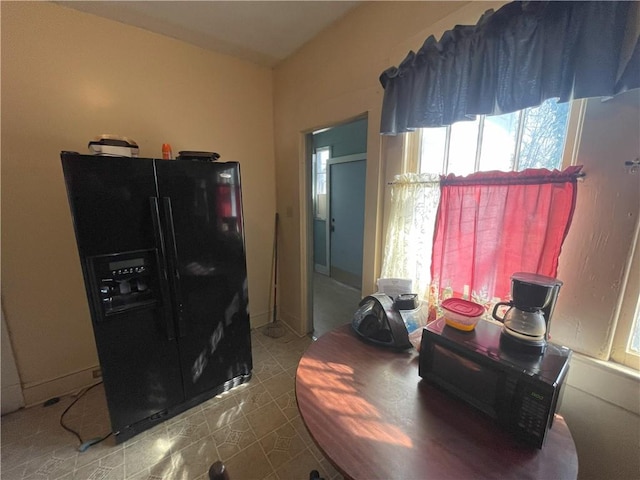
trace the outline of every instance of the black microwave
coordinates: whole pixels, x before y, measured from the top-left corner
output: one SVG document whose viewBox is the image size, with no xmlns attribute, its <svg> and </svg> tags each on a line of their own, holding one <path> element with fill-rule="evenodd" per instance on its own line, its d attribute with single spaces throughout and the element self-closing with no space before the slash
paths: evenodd
<svg viewBox="0 0 640 480">
<path fill-rule="evenodd" d="M 565 347 L 549 344 L 542 355 L 521 354 L 502 350 L 500 346 L 501 326 L 481 319 L 473 330 L 467 333 L 447 325 L 441 317 L 423 329 L 419 360 L 419 376 L 487 414 L 517 438 L 527 444 L 542 448 L 560 401 L 564 382 L 568 371 L 572 351 Z"/>
</svg>

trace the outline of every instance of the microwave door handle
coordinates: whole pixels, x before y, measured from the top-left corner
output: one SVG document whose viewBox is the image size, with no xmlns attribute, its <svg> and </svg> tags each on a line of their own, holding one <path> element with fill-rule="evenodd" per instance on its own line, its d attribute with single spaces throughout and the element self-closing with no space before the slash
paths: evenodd
<svg viewBox="0 0 640 480">
<path fill-rule="evenodd" d="M 167 239 L 168 241 L 167 250 L 171 273 L 171 278 L 173 289 L 178 321 L 178 336 L 183 338 L 186 334 L 186 324 L 184 318 L 183 309 L 184 311 L 182 296 L 180 276 L 178 265 L 178 258 L 172 209 L 171 199 L 168 197 L 163 197 L 162 200 L 168 231 Z"/>
<path fill-rule="evenodd" d="M 161 229 L 158 199 L 157 197 L 149 197 L 154 234 L 156 246 L 156 257 L 160 279 L 160 287 L 162 298 L 162 315 L 164 318 L 166 328 L 167 340 L 174 340 L 175 336 L 174 332 L 175 328 L 173 323 L 172 312 L 170 297 L 165 259 L 165 245 Z"/>
</svg>

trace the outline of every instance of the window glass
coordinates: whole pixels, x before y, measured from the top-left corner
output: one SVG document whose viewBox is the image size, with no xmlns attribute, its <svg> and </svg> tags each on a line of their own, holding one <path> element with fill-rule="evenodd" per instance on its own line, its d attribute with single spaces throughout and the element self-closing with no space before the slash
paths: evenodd
<svg viewBox="0 0 640 480">
<path fill-rule="evenodd" d="M 473 121 L 464 121 L 453 124 L 450 128 L 451 132 L 450 136 L 448 162 L 446 173 L 453 173 L 457 175 L 466 175 L 474 172 L 475 168 L 475 161 L 477 149 L 477 142 L 480 118 Z"/>
<path fill-rule="evenodd" d="M 629 351 L 635 354 L 640 355 L 640 300 L 636 309 L 636 313 L 634 323 L 630 340 L 629 345 Z"/>
<path fill-rule="evenodd" d="M 509 171 L 513 170 L 514 165 L 520 112 L 485 117 L 482 135 L 481 150 L 479 167 L 479 171 L 489 171 L 494 170 Z"/>
<path fill-rule="evenodd" d="M 327 161 L 329 157 L 329 149 L 318 149 L 316 156 L 316 193 L 321 194 L 326 194 L 326 167 Z"/>
<path fill-rule="evenodd" d="M 551 99 L 536 107 L 502 115 L 488 116 L 478 116 L 475 121 L 458 122 L 448 127 L 421 129 L 419 172 L 425 173 L 466 175 L 478 171 L 502 170 L 506 171 L 536 168 L 561 169 L 570 108 L 569 103 L 557 103 L 556 99 Z"/>
<path fill-rule="evenodd" d="M 426 128 L 422 130 L 420 149 L 420 173 L 440 174 L 443 170 L 446 145 L 447 127 L 441 127 L 439 128 Z"/>
<path fill-rule="evenodd" d="M 317 149 L 316 149 L 314 165 L 314 210 L 315 218 L 322 220 L 326 219 L 326 178 L 327 162 L 330 156 L 330 147 L 322 147 Z"/>
<path fill-rule="evenodd" d="M 569 107 L 569 103 L 557 103 L 554 98 L 546 101 L 538 107 L 523 110 L 523 129 L 518 161 L 517 170 L 523 170 L 527 168 L 541 168 L 556 169 L 562 165 L 562 157 L 566 135 Z"/>
</svg>

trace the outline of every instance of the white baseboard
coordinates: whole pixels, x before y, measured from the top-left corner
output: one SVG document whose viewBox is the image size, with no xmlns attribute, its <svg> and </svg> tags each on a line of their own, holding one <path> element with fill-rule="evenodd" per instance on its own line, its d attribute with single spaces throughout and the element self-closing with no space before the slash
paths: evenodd
<svg viewBox="0 0 640 480">
<path fill-rule="evenodd" d="M 26 384 L 22 386 L 22 391 L 24 398 L 24 404 L 28 407 L 40 404 L 53 397 L 59 397 L 73 393 L 98 382 L 102 379 L 100 378 L 93 378 L 93 371 L 100 368 L 98 364 L 89 368 L 85 369 L 57 378 L 30 384 Z M 265 325 L 270 322 L 272 315 L 269 311 L 258 314 L 250 314 L 250 320 L 251 328 L 257 328 Z M 5 393 L 3 389 L 2 394 L 4 398 Z"/>
<path fill-rule="evenodd" d="M 57 378 L 36 383 L 28 384 L 23 385 L 22 389 L 26 407 L 28 407 L 40 404 L 53 397 L 59 397 L 77 392 L 77 391 L 101 381 L 101 378 L 93 378 L 93 372 L 100 368 L 98 364 L 89 368 L 85 369 Z"/>
<path fill-rule="evenodd" d="M 1 392 L 2 403 L 1 408 L 1 414 L 4 415 L 12 412 L 17 410 L 21 408 L 25 405 L 21 387 L 19 384 L 9 385 L 11 386 L 2 387 Z"/>
<path fill-rule="evenodd" d="M 255 329 L 265 325 L 271 321 L 272 315 L 271 311 L 263 312 L 258 314 L 254 314 L 250 312 L 250 323 L 251 329 Z"/>
</svg>

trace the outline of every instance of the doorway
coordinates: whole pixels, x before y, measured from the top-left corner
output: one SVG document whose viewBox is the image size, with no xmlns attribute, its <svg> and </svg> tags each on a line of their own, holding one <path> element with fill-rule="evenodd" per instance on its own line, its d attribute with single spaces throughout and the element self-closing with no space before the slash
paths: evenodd
<svg viewBox="0 0 640 480">
<path fill-rule="evenodd" d="M 310 167 L 308 182 L 311 194 L 309 201 L 312 224 L 307 230 L 309 251 L 313 256 L 308 282 L 309 314 L 310 321 L 309 330 L 317 337 L 338 326 L 349 322 L 361 298 L 366 165 L 367 117 L 315 132 L 307 136 Z"/>
</svg>

